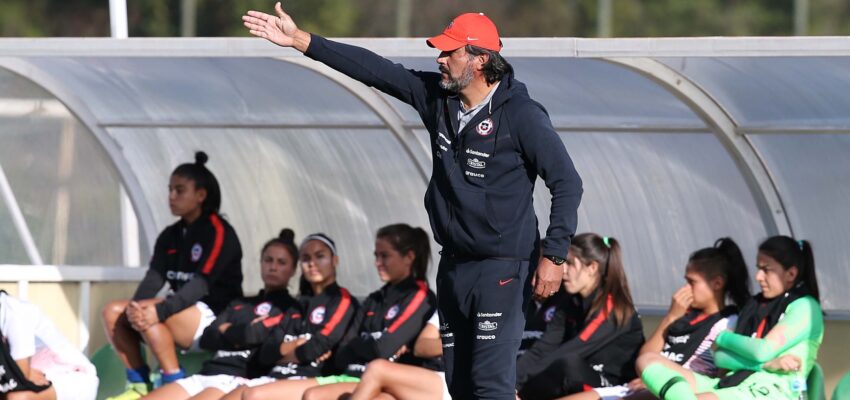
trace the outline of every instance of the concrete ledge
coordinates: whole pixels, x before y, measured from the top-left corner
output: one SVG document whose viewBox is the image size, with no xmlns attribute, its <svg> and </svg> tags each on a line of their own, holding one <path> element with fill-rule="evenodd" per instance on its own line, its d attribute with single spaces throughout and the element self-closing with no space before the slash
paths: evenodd
<svg viewBox="0 0 850 400">
<path fill-rule="evenodd" d="M 850 56 L 850 37 L 809 37 L 697 37 L 675 38 L 504 38 L 503 54 L 508 57 L 752 57 L 777 56 Z M 123 39 L 99 38 L 0 38 L 0 53 L 5 57 L 40 56 L 155 57 L 169 56 L 190 57 L 302 57 L 296 50 L 279 47 L 259 38 L 135 38 Z M 436 57 L 437 51 L 425 45 L 424 38 L 337 38 L 336 40 L 370 49 L 382 55 L 392 57 Z"/>
<path fill-rule="evenodd" d="M 0 282 L 15 282 L 19 281 L 38 282 L 78 282 L 82 281 L 99 282 L 133 282 L 140 281 L 147 272 L 147 268 L 134 268 L 118 266 L 47 266 L 25 265 L 0 265 Z"/>
</svg>

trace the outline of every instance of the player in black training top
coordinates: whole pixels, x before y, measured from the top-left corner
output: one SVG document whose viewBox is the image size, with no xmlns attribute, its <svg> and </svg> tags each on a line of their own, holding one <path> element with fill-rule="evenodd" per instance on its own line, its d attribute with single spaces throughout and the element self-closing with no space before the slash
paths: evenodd
<svg viewBox="0 0 850 400">
<path fill-rule="evenodd" d="M 524 400 L 540 400 L 553 399 L 599 387 L 623 384 L 636 377 L 635 360 L 644 339 L 642 325 L 633 304 L 623 266 L 619 244 L 614 238 L 604 237 L 591 233 L 576 235 L 571 244 L 564 276 L 564 286 L 569 296 L 561 305 L 541 338 L 518 360 L 517 377 L 518 396 Z"/>
<path fill-rule="evenodd" d="M 173 382 L 186 376 L 177 361 L 175 349 L 196 350 L 202 333 L 231 300 L 242 296 L 241 244 L 233 228 L 219 214 L 221 195 L 217 180 L 205 165 L 208 159 L 205 153 L 197 152 L 194 163 L 180 164 L 171 175 L 168 187 L 170 212 L 181 219 L 161 232 L 156 242 L 148 271 L 131 300 L 122 300 L 109 303 L 103 310 L 103 319 L 107 337 L 127 369 L 128 390 L 113 399 L 134 400 L 150 391 L 149 368 L 141 355 L 140 342 L 148 343 L 162 370 L 163 383 Z M 170 287 L 169 295 L 163 299 L 154 297 L 167 282 Z"/>
<path fill-rule="evenodd" d="M 337 349 L 353 319 L 357 308 L 356 299 L 344 288 L 338 285 L 336 279 L 339 260 L 334 240 L 322 233 L 307 235 L 302 242 L 300 249 L 301 278 L 299 299 L 304 311 L 300 330 L 291 333 L 286 326 L 278 326 L 267 339 L 260 351 L 259 362 L 271 368 L 267 375 L 250 380 L 245 386 L 234 391 L 223 400 L 242 400 L 241 391 L 248 391 L 244 398 L 251 399 L 278 398 L 276 387 L 283 385 L 289 396 L 300 399 L 301 393 L 315 384 L 314 377 L 321 376 L 328 358 Z"/>
<path fill-rule="evenodd" d="M 258 351 L 265 340 L 277 326 L 289 326 L 291 331 L 296 331 L 301 322 L 301 306 L 288 292 L 287 288 L 290 278 L 295 274 L 295 264 L 298 254 L 293 241 L 294 233 L 289 229 L 283 229 L 279 236 L 268 241 L 261 250 L 261 274 L 264 287 L 256 296 L 233 300 L 204 331 L 200 341 L 201 348 L 214 352 L 213 358 L 204 363 L 199 373 L 176 381 L 157 389 L 144 398 L 148 400 L 170 400 L 219 398 L 247 382 L 249 378 L 266 373 L 256 361 Z"/>
<path fill-rule="evenodd" d="M 378 232 L 375 246 L 376 264 L 380 278 L 386 283 L 381 289 L 369 295 L 357 313 L 345 341 L 328 362 L 337 368 L 337 375 L 326 375 L 303 381 L 281 381 L 268 385 L 271 390 L 264 391 L 264 396 L 244 397 L 251 399 L 302 399 L 301 391 L 306 390 L 305 386 L 314 386 L 302 394 L 304 399 L 337 398 L 343 394 L 351 392 L 368 362 L 378 358 L 383 358 L 411 364 L 421 364 L 426 361 L 411 354 L 407 350 L 412 348 L 417 337 L 435 308 L 435 295 L 429 290 L 425 279 L 430 251 L 427 234 L 420 228 L 413 228 L 403 223 L 382 228 Z"/>
</svg>

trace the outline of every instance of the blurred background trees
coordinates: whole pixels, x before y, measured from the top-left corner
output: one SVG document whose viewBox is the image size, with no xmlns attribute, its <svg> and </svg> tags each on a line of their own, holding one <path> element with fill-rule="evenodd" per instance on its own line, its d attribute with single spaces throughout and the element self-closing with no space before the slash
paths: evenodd
<svg viewBox="0 0 850 400">
<path fill-rule="evenodd" d="M 283 3 L 302 28 L 327 36 L 354 37 L 429 36 L 440 30 L 453 16 L 465 11 L 483 11 L 496 21 L 503 36 L 622 37 L 703 36 L 782 36 L 798 34 L 819 35 L 850 35 L 850 1 L 845 0 L 428 0 L 288 0 Z M 271 11 L 275 0 L 127 0 L 130 37 L 192 36 L 246 36 L 239 17 L 248 9 Z M 1 0 L 0 5 L 0 37 L 32 37 L 109 36 L 108 0 Z M 805 18 L 795 21 L 795 9 Z"/>
</svg>

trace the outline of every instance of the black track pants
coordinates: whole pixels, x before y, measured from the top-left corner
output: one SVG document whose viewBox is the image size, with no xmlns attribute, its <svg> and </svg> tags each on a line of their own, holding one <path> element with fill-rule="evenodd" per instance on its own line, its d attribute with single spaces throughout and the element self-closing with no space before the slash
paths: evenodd
<svg viewBox="0 0 850 400">
<path fill-rule="evenodd" d="M 437 279 L 437 295 L 447 381 L 452 398 L 456 400 L 477 399 L 515 400 L 516 360 L 524 326 L 524 298 L 529 292 L 526 288 L 530 262 L 523 260 L 488 259 L 484 260 L 461 260 L 444 256 L 440 262 Z"/>
</svg>

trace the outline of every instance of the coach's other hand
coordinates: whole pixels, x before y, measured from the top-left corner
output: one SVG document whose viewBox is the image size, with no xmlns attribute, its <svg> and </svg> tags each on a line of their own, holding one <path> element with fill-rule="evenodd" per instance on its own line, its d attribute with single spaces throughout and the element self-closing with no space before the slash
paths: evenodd
<svg viewBox="0 0 850 400">
<path fill-rule="evenodd" d="M 541 258 L 532 281 L 532 285 L 534 288 L 534 295 L 540 298 L 547 298 L 556 293 L 559 289 L 562 282 L 563 273 L 564 269 L 564 265 L 557 265 L 547 258 Z"/>
</svg>

